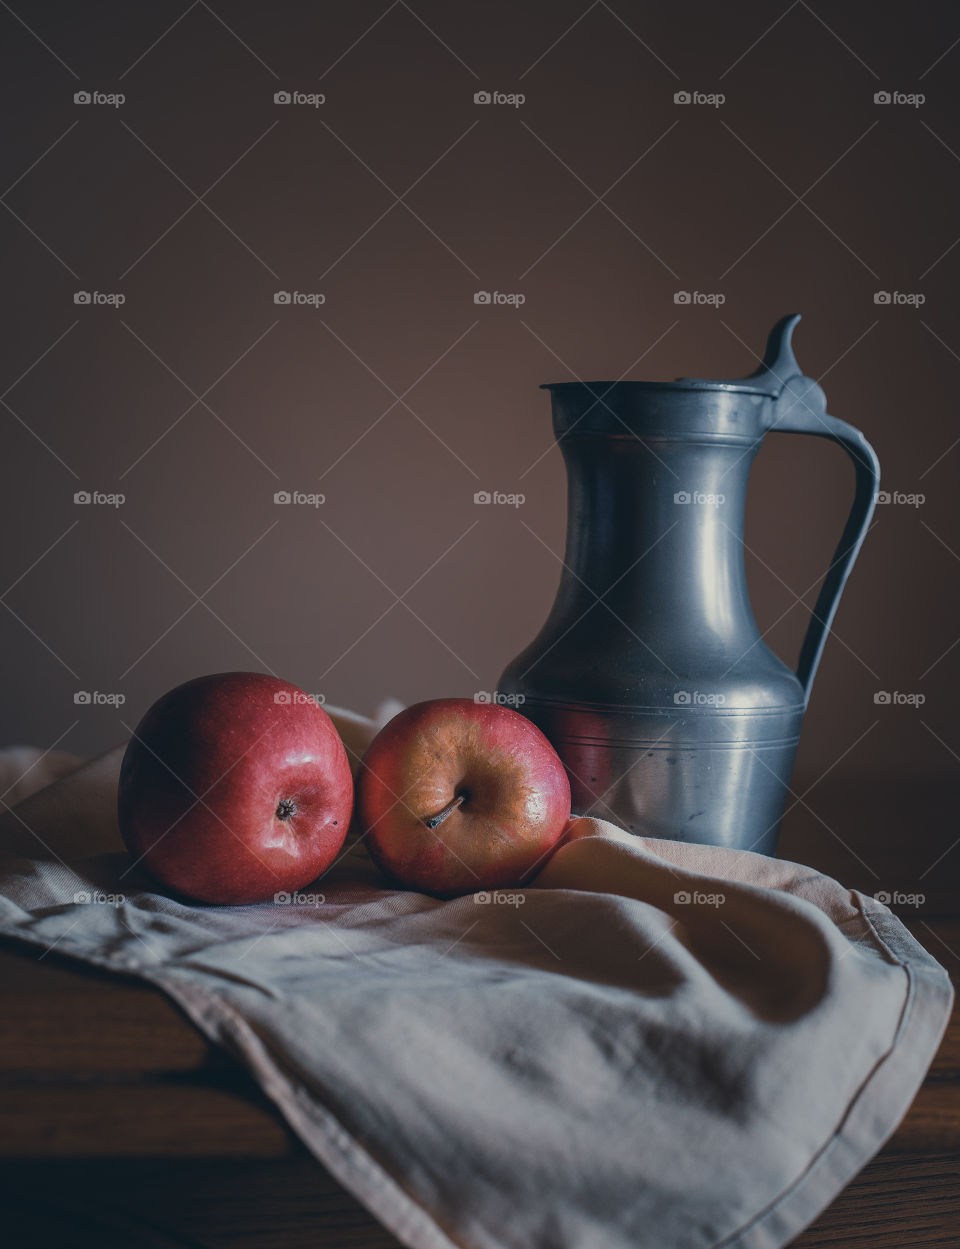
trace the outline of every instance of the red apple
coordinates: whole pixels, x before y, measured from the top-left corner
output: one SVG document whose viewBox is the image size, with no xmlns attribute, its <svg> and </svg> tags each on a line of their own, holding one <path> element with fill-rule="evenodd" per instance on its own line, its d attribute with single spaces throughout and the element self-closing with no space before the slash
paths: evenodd
<svg viewBox="0 0 960 1249">
<path fill-rule="evenodd" d="M 405 886 L 443 897 L 522 884 L 559 841 L 570 818 L 571 789 L 563 765 L 545 736 L 528 719 L 500 705 L 456 697 L 419 703 L 398 714 L 374 739 L 362 760 L 357 785 L 357 811 L 370 855 L 389 878 Z"/>
<path fill-rule="evenodd" d="M 331 719 L 313 699 L 286 681 L 255 673 L 226 673 L 199 677 L 163 695 L 145 714 L 125 752 L 119 780 L 118 811 L 120 830 L 131 855 L 169 889 L 198 901 L 215 904 L 242 904 L 272 899 L 276 893 L 298 890 L 329 868 L 344 843 L 352 812 L 353 786 L 348 757 Z"/>
</svg>

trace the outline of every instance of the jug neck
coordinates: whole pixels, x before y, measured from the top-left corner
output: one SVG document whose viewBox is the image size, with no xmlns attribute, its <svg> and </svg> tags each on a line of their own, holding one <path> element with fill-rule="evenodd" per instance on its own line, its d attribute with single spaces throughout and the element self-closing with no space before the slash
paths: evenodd
<svg viewBox="0 0 960 1249">
<path fill-rule="evenodd" d="M 618 619 L 656 654 L 676 653 L 680 636 L 687 651 L 693 646 L 720 648 L 734 660 L 759 638 L 747 591 L 743 539 L 747 479 L 759 441 L 680 437 L 579 436 L 575 434 L 560 438 L 569 478 L 566 565 L 559 601 L 565 614 L 588 610 L 601 597 L 611 617 Z"/>
</svg>

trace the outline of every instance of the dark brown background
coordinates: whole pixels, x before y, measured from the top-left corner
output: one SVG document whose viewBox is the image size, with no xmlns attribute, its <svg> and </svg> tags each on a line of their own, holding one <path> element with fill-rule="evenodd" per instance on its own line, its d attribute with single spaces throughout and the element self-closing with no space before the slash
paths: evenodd
<svg viewBox="0 0 960 1249">
<path fill-rule="evenodd" d="M 121 3 L 35 3 L 1 7 L 3 338 L 2 644 L 5 680 L 0 737 L 84 752 L 113 744 L 162 690 L 201 671 L 269 668 L 331 701 L 369 713 L 386 694 L 406 700 L 492 688 L 503 665 L 538 629 L 557 586 L 566 488 L 541 381 L 746 373 L 781 313 L 804 313 L 795 344 L 802 367 L 823 381 L 833 413 L 862 428 L 879 451 L 886 489 L 925 494 L 923 506 L 881 506 L 825 652 L 801 747 L 785 849 L 837 866 L 879 889 L 908 882 L 897 855 L 921 855 L 928 885 L 950 866 L 960 742 L 956 733 L 958 520 L 955 498 L 960 340 L 953 296 L 960 262 L 957 9 L 944 4 L 481 3 Z M 775 650 L 792 663 L 849 503 L 853 476 L 841 452 L 824 441 L 771 437 L 751 479 L 746 553 L 756 615 Z M 524 492 L 522 509 L 475 507 L 476 489 Z M 122 509 L 73 505 L 79 489 L 125 492 Z M 279 489 L 325 492 L 322 509 L 273 505 Z M 324 91 L 322 108 L 274 105 L 276 90 Z M 75 290 L 124 293 L 123 308 L 75 306 Z M 324 293 L 323 308 L 275 306 L 279 289 Z M 74 705 L 76 690 L 125 694 L 123 709 Z M 475 306 L 479 289 L 523 293 L 523 308 Z M 76 90 L 126 93 L 122 108 L 73 104 Z M 721 108 L 674 104 L 676 90 L 725 93 Z M 522 108 L 473 104 L 482 89 L 526 94 Z M 722 308 L 675 305 L 677 290 L 723 293 Z M 874 104 L 879 90 L 925 93 L 922 107 Z M 923 307 L 875 305 L 875 291 L 922 293 Z M 875 705 L 878 690 L 924 694 L 923 707 Z"/>
</svg>

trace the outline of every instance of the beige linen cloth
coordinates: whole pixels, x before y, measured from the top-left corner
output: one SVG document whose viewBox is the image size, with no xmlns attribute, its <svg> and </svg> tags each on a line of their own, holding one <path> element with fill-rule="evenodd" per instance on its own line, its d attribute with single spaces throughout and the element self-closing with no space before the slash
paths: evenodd
<svg viewBox="0 0 960 1249">
<path fill-rule="evenodd" d="M 386 888 L 359 845 L 297 901 L 232 909 L 184 905 L 157 893 L 120 850 L 113 807 L 119 751 L 76 769 L 77 760 L 45 755 L 4 801 L 23 800 L 0 820 L 0 934 L 151 982 L 172 997 L 200 1030 L 243 1062 L 312 1152 L 402 1243 L 415 1249 L 773 1249 L 793 1239 L 876 1152 L 907 1110 L 938 1046 L 953 1000 L 947 976 L 885 907 L 804 867 L 747 853 L 632 837 L 601 821 L 582 818 L 530 887 L 520 894 L 440 900 Z M 353 750 L 361 749 L 374 724 L 334 713 Z M 6 787 L 32 758 L 23 752 L 5 757 Z"/>
</svg>

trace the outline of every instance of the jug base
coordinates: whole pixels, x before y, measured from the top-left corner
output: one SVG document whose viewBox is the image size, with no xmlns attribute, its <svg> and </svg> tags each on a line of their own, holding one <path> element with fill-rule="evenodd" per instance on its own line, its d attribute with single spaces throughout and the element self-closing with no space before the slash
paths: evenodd
<svg viewBox="0 0 960 1249">
<path fill-rule="evenodd" d="M 774 856 L 798 743 L 802 708 L 773 709 L 761 712 L 718 712 L 673 714 L 661 709 L 632 714 L 530 699 L 517 709 L 534 722 L 553 744 L 570 775 L 573 813 L 605 819 L 636 835 L 748 850 Z"/>
</svg>

